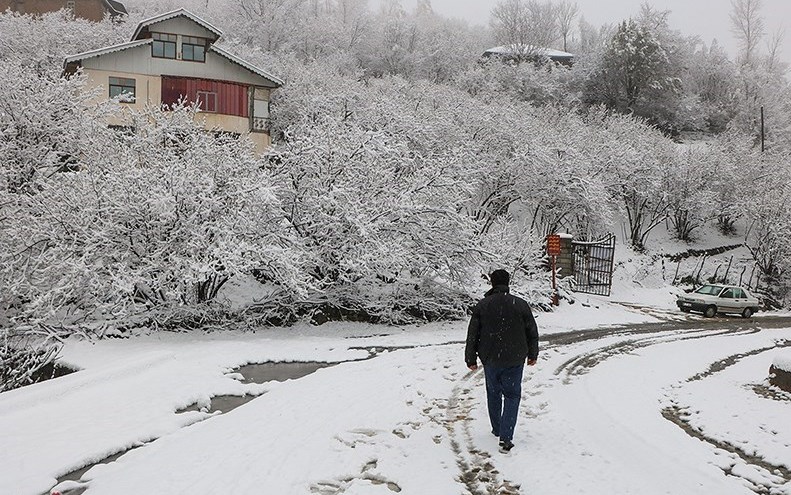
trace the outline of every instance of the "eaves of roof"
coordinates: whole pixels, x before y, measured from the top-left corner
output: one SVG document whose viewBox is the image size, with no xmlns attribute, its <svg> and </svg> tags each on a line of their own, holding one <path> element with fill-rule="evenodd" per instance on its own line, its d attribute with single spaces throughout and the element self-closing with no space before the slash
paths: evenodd
<svg viewBox="0 0 791 495">
<path fill-rule="evenodd" d="M 210 45 L 209 51 L 216 53 L 230 61 L 259 76 L 271 81 L 274 87 L 279 87 L 285 84 L 285 82 L 279 78 L 264 71 L 248 63 L 234 55 L 214 45 Z"/>
<path fill-rule="evenodd" d="M 74 55 L 66 57 L 64 63 L 64 67 L 69 64 L 87 59 L 125 50 L 152 43 L 152 39 L 142 39 L 144 40 L 139 40 L 115 45 L 99 49 L 84 52 Z"/>
<path fill-rule="evenodd" d="M 133 41 L 137 40 L 143 28 L 144 28 L 153 24 L 177 17 L 184 16 L 208 30 L 217 36 L 218 38 L 222 36 L 222 32 L 220 30 L 201 18 L 182 8 L 166 13 L 141 21 L 138 25 L 131 39 Z"/>
</svg>

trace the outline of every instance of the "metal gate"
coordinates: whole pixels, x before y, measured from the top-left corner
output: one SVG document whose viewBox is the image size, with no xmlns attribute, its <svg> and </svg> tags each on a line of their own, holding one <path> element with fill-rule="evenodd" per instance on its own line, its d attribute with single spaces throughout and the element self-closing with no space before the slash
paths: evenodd
<svg viewBox="0 0 791 495">
<path fill-rule="evenodd" d="M 575 292 L 579 292 L 600 295 L 609 296 L 611 292 L 615 245 L 615 234 L 609 234 L 600 239 L 591 241 L 572 241 L 574 260 L 574 277 L 572 283 L 572 287 Z"/>
</svg>

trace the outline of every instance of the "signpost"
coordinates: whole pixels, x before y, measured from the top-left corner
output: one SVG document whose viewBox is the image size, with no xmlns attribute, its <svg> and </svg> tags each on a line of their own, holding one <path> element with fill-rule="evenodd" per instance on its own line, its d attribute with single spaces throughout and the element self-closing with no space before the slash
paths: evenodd
<svg viewBox="0 0 791 495">
<path fill-rule="evenodd" d="M 547 253 L 550 257 L 551 261 L 552 279 L 552 286 L 553 290 L 552 299 L 552 305 L 559 306 L 559 299 L 557 287 L 556 270 L 556 259 L 561 253 L 561 237 L 557 234 L 551 234 L 547 236 Z"/>
</svg>

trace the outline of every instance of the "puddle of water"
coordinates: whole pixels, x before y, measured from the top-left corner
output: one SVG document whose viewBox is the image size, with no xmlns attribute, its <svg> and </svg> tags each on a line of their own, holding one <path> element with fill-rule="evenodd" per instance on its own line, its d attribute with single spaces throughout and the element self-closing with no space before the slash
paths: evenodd
<svg viewBox="0 0 791 495">
<path fill-rule="evenodd" d="M 268 362 L 266 363 L 248 364 L 232 371 L 241 374 L 244 378 L 242 383 L 264 383 L 270 381 L 283 381 L 300 378 L 310 374 L 322 368 L 332 366 L 339 363 L 315 362 Z M 212 413 L 218 411 L 227 413 L 256 398 L 256 395 L 245 395 L 241 396 L 229 395 L 212 396 L 208 412 Z M 116 460 L 126 453 L 134 449 L 130 449 L 110 456 L 98 462 L 66 474 L 58 479 L 58 484 L 67 481 L 79 481 L 85 473 L 97 464 L 106 464 Z M 181 409 L 177 410 L 176 414 L 188 412 L 199 412 L 203 407 L 196 403 Z M 79 495 L 86 491 L 87 487 L 66 492 L 62 495 Z M 66 367 L 72 372 L 76 371 Z"/>
<path fill-rule="evenodd" d="M 237 408 L 256 398 L 258 396 L 248 395 L 241 396 L 225 395 L 215 396 L 211 398 L 211 404 L 209 410 L 209 414 L 218 411 L 225 413 Z"/>
<path fill-rule="evenodd" d="M 245 365 L 233 370 L 232 373 L 237 373 L 243 376 L 242 383 L 263 383 L 271 381 L 284 381 L 304 377 L 322 368 L 332 366 L 339 363 L 315 362 L 268 362 L 264 363 L 256 363 Z M 258 397 L 254 395 L 220 395 L 212 397 L 207 412 L 212 413 L 219 411 L 226 413 Z M 176 414 L 188 412 L 199 412 L 205 409 L 197 402 L 184 408 L 177 410 Z"/>
<path fill-rule="evenodd" d="M 268 362 L 262 363 L 244 365 L 233 371 L 241 374 L 244 378 L 243 383 L 264 383 L 270 381 L 285 381 L 291 379 L 297 379 L 313 373 L 319 369 L 335 365 L 338 363 L 316 362 Z"/>
<path fill-rule="evenodd" d="M 186 407 L 175 411 L 176 414 L 182 414 L 188 412 L 203 412 L 214 413 L 218 411 L 222 413 L 227 413 L 256 398 L 258 396 L 252 395 L 244 395 L 240 396 L 234 395 L 220 395 L 211 397 L 208 408 L 198 403 L 197 402 Z"/>
<path fill-rule="evenodd" d="M 130 451 L 140 447 L 133 447 L 133 448 L 119 452 L 97 462 L 68 473 L 58 478 L 56 486 L 64 482 L 69 481 L 79 482 L 84 474 L 93 467 L 99 464 L 107 464 L 113 462 Z M 80 495 L 85 492 L 88 488 L 87 486 L 74 489 L 61 491 L 62 495 Z M 47 491 L 44 495 L 49 495 L 52 491 Z"/>
</svg>

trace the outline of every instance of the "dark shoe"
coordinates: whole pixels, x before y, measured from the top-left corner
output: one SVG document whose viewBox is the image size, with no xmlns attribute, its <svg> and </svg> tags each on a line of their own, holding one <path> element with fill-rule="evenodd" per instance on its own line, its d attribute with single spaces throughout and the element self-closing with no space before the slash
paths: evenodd
<svg viewBox="0 0 791 495">
<path fill-rule="evenodd" d="M 492 433 L 495 437 L 499 437 L 499 432 L 497 432 L 493 430 L 492 429 Z"/>
<path fill-rule="evenodd" d="M 513 449 L 514 445 L 511 441 L 507 440 L 501 440 L 499 443 L 500 452 L 504 453 L 508 453 L 509 452 Z"/>
</svg>

